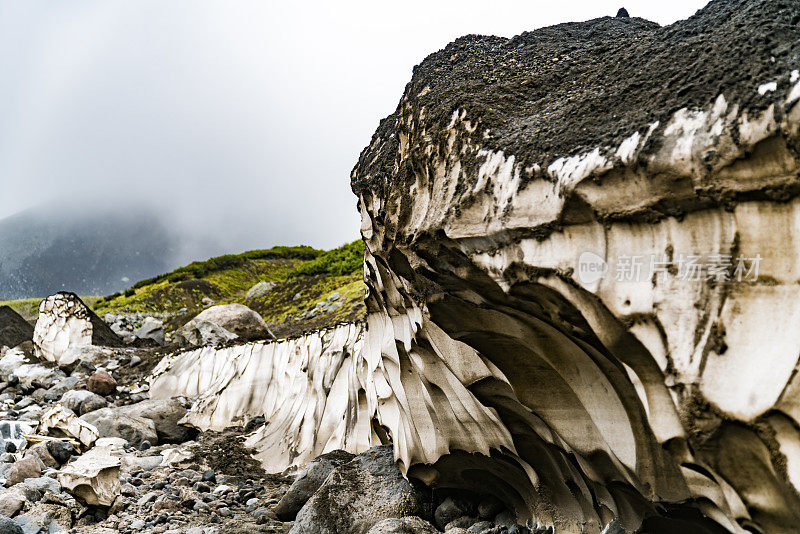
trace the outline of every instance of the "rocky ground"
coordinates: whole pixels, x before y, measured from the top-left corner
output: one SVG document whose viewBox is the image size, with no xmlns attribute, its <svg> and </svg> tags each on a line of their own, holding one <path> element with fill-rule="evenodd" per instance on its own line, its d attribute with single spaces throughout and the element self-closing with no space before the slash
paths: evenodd
<svg viewBox="0 0 800 534">
<path fill-rule="evenodd" d="M 0 479 L 5 483 L 0 495 L 0 515 L 13 519 L 0 522 L 0 532 L 157 532 L 286 532 L 291 525 L 277 520 L 272 510 L 290 484 L 291 478 L 266 474 L 240 442 L 245 429 L 237 428 L 221 433 L 210 432 L 202 434 L 178 424 L 192 400 L 149 401 L 146 369 L 165 351 L 159 348 L 98 349 L 71 370 L 35 360 L 30 342 L 6 352 L 0 360 L 0 428 L 6 453 L 0 456 Z M 103 459 L 117 464 L 118 473 L 92 473 L 92 466 L 80 466 L 81 484 L 71 488 L 64 475 L 90 452 L 103 448 Z M 88 448 L 74 429 L 76 419 L 93 425 L 99 433 Z M 66 422 L 59 421 L 42 431 L 54 410 L 66 412 Z M 115 485 L 107 480 L 118 476 Z"/>
<path fill-rule="evenodd" d="M 251 417 L 243 426 L 203 432 L 182 424 L 195 398 L 151 399 L 149 394 L 152 369 L 167 355 L 196 346 L 228 345 L 273 336 L 258 314 L 239 304 L 211 307 L 166 338 L 158 317 L 139 315 L 97 317 L 73 294 L 59 294 L 44 301 L 40 323 L 29 338 L 13 348 L 0 347 L 0 448 L 0 534 L 59 532 L 91 533 L 130 532 L 183 534 L 259 532 L 388 534 L 393 533 L 526 533 L 547 531 L 517 524 L 515 518 L 496 497 L 433 490 L 405 479 L 396 465 L 391 445 L 377 446 L 357 456 L 341 450 L 326 453 L 301 468 L 273 474 L 265 470 L 243 443 L 246 436 L 269 423 L 262 417 Z M 65 349 L 58 336 L 89 336 L 92 344 Z M 21 321 L 6 311 L 7 324 Z"/>
</svg>

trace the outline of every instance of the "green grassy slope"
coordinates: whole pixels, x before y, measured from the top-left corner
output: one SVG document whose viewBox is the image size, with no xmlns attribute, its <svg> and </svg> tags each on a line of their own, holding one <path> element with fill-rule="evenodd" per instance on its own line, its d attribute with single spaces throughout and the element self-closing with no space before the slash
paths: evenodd
<svg viewBox="0 0 800 534">
<path fill-rule="evenodd" d="M 359 319 L 364 316 L 362 271 L 363 243 L 359 240 L 330 251 L 321 251 L 306 247 L 279 247 L 223 256 L 191 264 L 162 275 L 138 282 L 125 292 L 99 298 L 91 305 L 97 314 L 138 312 L 151 313 L 156 312 L 173 314 L 165 323 L 168 331 L 176 329 L 208 306 L 208 298 L 215 304 L 242 303 L 259 312 L 277 335 L 291 335 L 306 330 Z M 271 291 L 261 298 L 250 300 L 246 299 L 246 292 L 259 281 L 267 281 L 275 284 Z"/>
</svg>

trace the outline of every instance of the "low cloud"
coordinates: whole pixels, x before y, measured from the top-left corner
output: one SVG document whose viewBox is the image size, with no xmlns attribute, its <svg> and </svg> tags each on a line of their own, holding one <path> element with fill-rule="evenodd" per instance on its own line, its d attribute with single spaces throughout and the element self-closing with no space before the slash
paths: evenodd
<svg viewBox="0 0 800 534">
<path fill-rule="evenodd" d="M 90 210 L 100 204 L 124 211 L 143 205 L 156 207 L 175 224 L 219 243 L 217 253 L 300 242 L 326 248 L 354 239 L 358 234 L 356 199 L 349 190 L 349 172 L 380 119 L 392 112 L 416 63 L 460 34 L 480 32 L 506 35 L 565 20 L 613 14 L 618 5 L 604 2 L 579 2 L 557 9 L 542 2 L 503 2 L 486 13 L 484 2 L 408 2 L 399 7 L 365 2 L 304 4 L 242 1 L 173 0 L 169 2 L 145 0 L 127 3 L 90 0 L 75 2 L 9 0 L 0 2 L 0 117 L 0 218 L 53 200 L 79 204 Z M 654 13 L 650 2 L 626 5 L 632 14 L 675 21 L 699 8 L 703 2 L 673 3 L 667 13 Z"/>
</svg>

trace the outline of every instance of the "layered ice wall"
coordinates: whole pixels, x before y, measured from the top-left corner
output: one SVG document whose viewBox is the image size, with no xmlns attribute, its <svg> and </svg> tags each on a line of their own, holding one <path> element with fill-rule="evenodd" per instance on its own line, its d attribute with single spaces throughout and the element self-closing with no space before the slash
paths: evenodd
<svg viewBox="0 0 800 534">
<path fill-rule="evenodd" d="M 542 29 L 510 39 L 470 36 L 458 40 L 419 64 L 395 113 L 383 120 L 352 173 L 352 185 L 360 201 L 366 250 L 368 327 L 364 338 L 365 395 L 374 402 L 376 423 L 388 430 L 400 465 L 412 476 L 434 485 L 490 490 L 512 505 L 521 519 L 530 517 L 561 532 L 598 532 L 615 516 L 628 531 L 669 532 L 688 527 L 710 532 L 796 532 L 800 519 L 800 378 L 796 378 L 800 351 L 800 168 L 800 14 L 800 2 L 714 1 L 692 18 L 664 28 L 639 19 L 603 19 Z"/>
<path fill-rule="evenodd" d="M 150 391 L 151 398 L 164 399 L 177 396 L 198 397 L 185 422 L 199 429 L 221 430 L 233 424 L 245 424 L 250 417 L 264 416 L 268 424 L 249 438 L 248 444 L 259 451 L 257 457 L 272 472 L 304 464 L 319 455 L 339 448 L 360 452 L 380 443 L 380 439 L 370 425 L 371 418 L 358 397 L 359 383 L 355 368 L 360 358 L 363 339 L 363 324 L 345 324 L 295 338 L 272 342 L 266 341 L 247 343 L 223 348 L 205 347 L 165 357 L 154 370 Z"/>
<path fill-rule="evenodd" d="M 419 64 L 395 113 L 383 120 L 351 175 L 362 213 L 368 317 L 366 326 L 347 325 L 289 340 L 193 350 L 170 357 L 157 368 L 151 396 L 200 396 L 189 422 L 201 428 L 218 428 L 262 414 L 269 423 L 249 439 L 268 468 L 278 471 L 339 447 L 357 453 L 379 442 L 392 442 L 399 466 L 410 476 L 437 487 L 456 487 L 499 496 L 524 520 L 567 533 L 598 533 L 615 517 L 628 532 L 796 532 L 800 519 L 800 333 L 800 161 L 800 1 L 716 1 L 689 19 L 664 28 L 640 19 L 610 18 L 546 28 L 509 39 L 474 36 L 461 38 Z"/>
</svg>

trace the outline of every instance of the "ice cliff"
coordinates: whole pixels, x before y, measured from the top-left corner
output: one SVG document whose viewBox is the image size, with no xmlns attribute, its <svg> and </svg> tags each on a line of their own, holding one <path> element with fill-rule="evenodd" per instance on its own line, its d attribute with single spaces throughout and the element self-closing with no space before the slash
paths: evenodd
<svg viewBox="0 0 800 534">
<path fill-rule="evenodd" d="M 795 532 L 800 521 L 800 384 L 796 374 L 800 352 L 800 210 L 798 168 L 800 113 L 800 2 L 715 1 L 689 19 L 663 28 L 638 18 L 608 18 L 547 28 L 508 39 L 474 36 L 459 39 L 418 65 L 395 112 L 382 121 L 351 175 L 358 196 L 367 251 L 368 321 L 362 356 L 368 378 L 360 391 L 393 441 L 397 460 L 409 475 L 434 485 L 491 491 L 513 505 L 519 517 L 533 517 L 561 532 L 598 532 L 615 516 L 627 530 L 672 531 L 682 525 L 735 532 Z"/>
<path fill-rule="evenodd" d="M 201 428 L 216 428 L 263 413 L 269 424 L 250 438 L 265 465 L 278 470 L 340 447 L 358 453 L 379 442 L 392 442 L 397 463 L 408 476 L 436 487 L 467 489 L 500 497 L 521 519 L 569 533 L 598 533 L 615 517 L 628 532 L 796 532 L 800 521 L 800 334 L 800 168 L 800 1 L 715 1 L 685 21 L 664 28 L 637 18 L 607 18 L 546 28 L 512 38 L 469 36 L 457 40 L 418 65 L 395 112 L 382 121 L 351 174 L 362 216 L 368 315 L 366 327 L 347 325 L 290 340 L 187 351 L 162 362 L 151 387 L 153 397 L 200 396 L 188 421 Z"/>
</svg>

